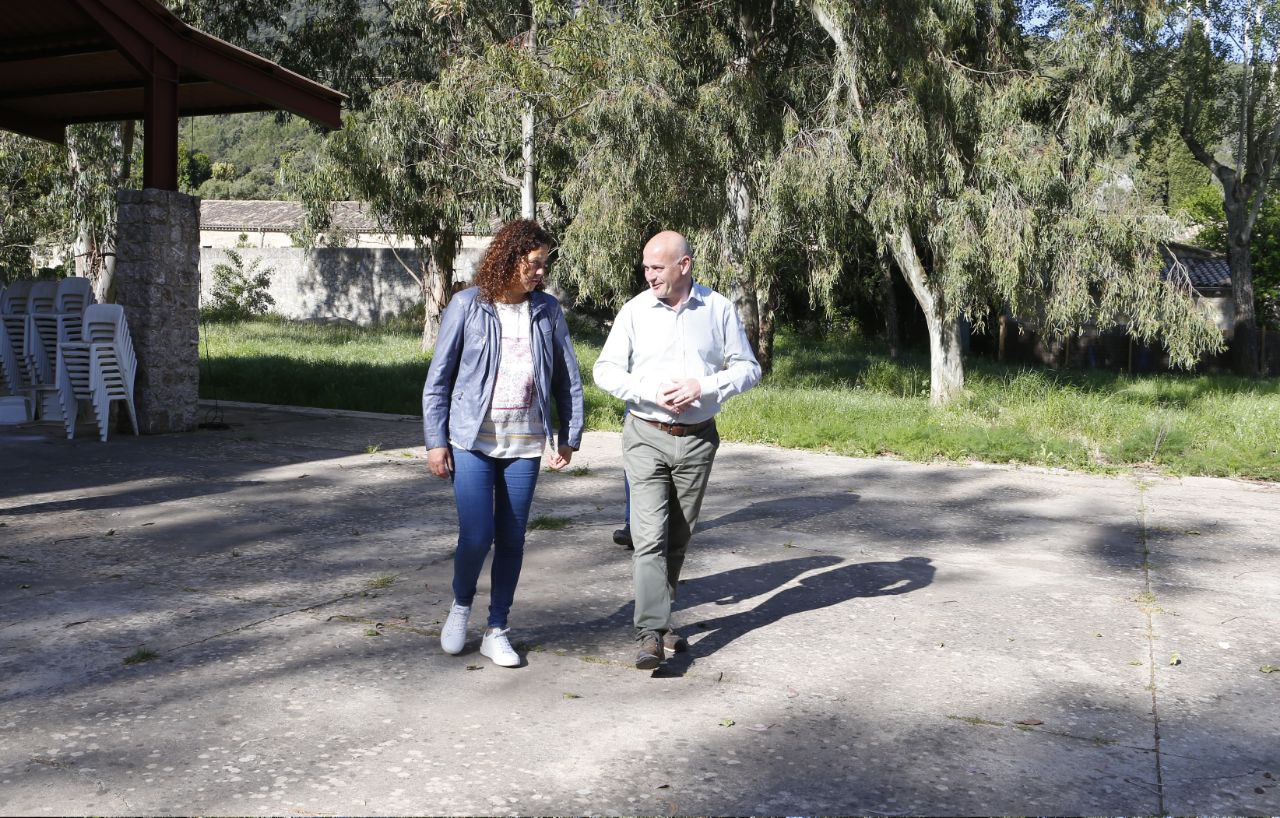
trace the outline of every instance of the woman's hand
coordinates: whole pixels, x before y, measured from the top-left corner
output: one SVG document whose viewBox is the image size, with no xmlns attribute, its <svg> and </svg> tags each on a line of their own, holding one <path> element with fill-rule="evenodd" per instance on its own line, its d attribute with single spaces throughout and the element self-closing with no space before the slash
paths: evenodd
<svg viewBox="0 0 1280 818">
<path fill-rule="evenodd" d="M 572 458 L 574 451 L 571 447 L 566 444 L 561 444 L 555 453 L 551 454 L 548 461 L 548 467 L 554 471 L 559 471 L 569 464 Z"/>
<path fill-rule="evenodd" d="M 448 447 L 436 447 L 428 450 L 428 463 L 429 469 L 434 476 L 441 478 L 448 478 L 452 472 L 454 467 L 452 456 Z"/>
</svg>

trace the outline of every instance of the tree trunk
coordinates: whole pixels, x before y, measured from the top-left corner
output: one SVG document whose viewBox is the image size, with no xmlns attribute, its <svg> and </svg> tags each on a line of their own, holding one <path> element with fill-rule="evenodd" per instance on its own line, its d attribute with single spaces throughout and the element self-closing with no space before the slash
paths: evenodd
<svg viewBox="0 0 1280 818">
<path fill-rule="evenodd" d="M 930 401 L 933 406 L 943 405 L 962 392 L 964 385 L 964 375 L 959 318 L 947 318 L 945 304 L 940 295 L 931 290 L 910 229 L 902 227 L 884 236 L 900 269 L 911 288 L 925 315 L 930 341 Z"/>
<path fill-rule="evenodd" d="M 421 347 L 423 351 L 433 349 L 437 340 L 442 315 L 452 293 L 453 283 L 453 266 L 457 250 L 458 236 L 452 232 L 448 232 L 429 243 L 429 260 L 420 279 L 424 306 L 424 320 Z"/>
<path fill-rule="evenodd" d="M 521 145 L 523 169 L 521 189 L 521 214 L 524 219 L 537 220 L 537 178 L 538 170 L 535 151 L 535 137 L 536 113 L 533 100 L 524 101 L 521 122 Z M 528 51 L 532 56 L 537 50 L 537 36 L 536 19 L 531 7 L 529 18 L 530 25 L 525 44 Z"/>
<path fill-rule="evenodd" d="M 118 229 L 114 221 L 108 226 L 107 235 L 104 237 L 100 275 L 94 285 L 95 297 L 101 303 L 113 303 L 115 299 L 114 282 Z M 136 130 L 136 121 L 128 120 L 118 125 L 118 148 L 120 159 L 115 184 L 117 190 L 124 188 L 128 183 L 132 167 L 132 153 Z"/>
<path fill-rule="evenodd" d="M 1226 210 L 1228 226 L 1228 259 L 1232 282 L 1232 292 L 1234 303 L 1233 336 L 1230 344 L 1234 371 L 1241 376 L 1256 377 L 1259 371 L 1259 361 L 1249 238 L 1242 225 L 1246 215 L 1242 205 L 1233 206 L 1227 205 Z"/>
<path fill-rule="evenodd" d="M 759 324 L 757 348 L 757 357 L 763 375 L 767 375 L 771 370 L 776 326 L 775 322 L 778 293 L 776 279 L 771 277 L 756 293 Z"/>
<path fill-rule="evenodd" d="M 942 315 L 926 315 L 930 338 L 930 405 L 938 406 L 946 403 L 963 391 L 964 383 L 964 374 L 961 350 L 960 323 L 958 319 L 947 320 Z"/>
<path fill-rule="evenodd" d="M 751 284 L 746 262 L 747 241 L 752 215 L 752 194 L 745 174 L 734 170 L 726 177 L 726 211 L 721 233 L 723 261 L 729 272 L 729 298 L 734 304 L 753 351 L 759 358 L 760 352 L 760 307 L 755 289 Z"/>
<path fill-rule="evenodd" d="M 880 266 L 880 296 L 885 328 L 885 340 L 888 347 L 888 354 L 891 359 L 897 358 L 901 343 L 901 339 L 896 296 L 892 275 L 888 259 L 882 259 Z"/>
</svg>

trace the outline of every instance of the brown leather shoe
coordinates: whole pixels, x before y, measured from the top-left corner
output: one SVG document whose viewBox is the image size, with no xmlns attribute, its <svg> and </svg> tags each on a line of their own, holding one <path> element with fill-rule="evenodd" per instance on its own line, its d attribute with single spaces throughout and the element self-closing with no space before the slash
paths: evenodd
<svg viewBox="0 0 1280 818">
<path fill-rule="evenodd" d="M 663 637 L 663 645 L 666 650 L 673 653 L 677 653 L 686 652 L 689 648 L 689 642 L 681 635 L 673 630 L 668 630 Z"/>
<path fill-rule="evenodd" d="M 653 632 L 645 632 L 638 638 L 638 646 L 635 663 L 635 668 L 643 670 L 653 670 L 659 667 L 665 657 L 663 645 L 657 634 Z"/>
</svg>

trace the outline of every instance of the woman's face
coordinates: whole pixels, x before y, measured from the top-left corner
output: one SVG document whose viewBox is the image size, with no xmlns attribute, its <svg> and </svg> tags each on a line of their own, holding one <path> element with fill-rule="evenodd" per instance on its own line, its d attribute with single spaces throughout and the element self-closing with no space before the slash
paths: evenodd
<svg viewBox="0 0 1280 818">
<path fill-rule="evenodd" d="M 550 252 L 550 248 L 546 246 L 541 246 L 526 254 L 519 262 L 519 269 L 512 288 L 522 296 L 530 292 L 540 285 L 546 276 Z"/>
</svg>

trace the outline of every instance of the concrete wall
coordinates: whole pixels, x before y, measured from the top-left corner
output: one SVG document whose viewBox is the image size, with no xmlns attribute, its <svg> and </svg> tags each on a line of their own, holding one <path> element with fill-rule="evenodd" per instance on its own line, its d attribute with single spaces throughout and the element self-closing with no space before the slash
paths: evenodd
<svg viewBox="0 0 1280 818">
<path fill-rule="evenodd" d="M 418 286 L 390 249 L 370 248 L 319 248 L 311 250 L 289 247 L 277 248 L 263 247 L 239 249 L 246 273 L 256 260 L 259 269 L 272 269 L 270 293 L 275 300 L 274 312 L 291 319 L 346 319 L 362 325 L 377 322 L 410 310 L 422 301 Z M 490 238 L 465 237 L 462 248 L 455 261 L 455 280 L 469 280 Z M 229 262 L 224 248 L 201 247 L 200 253 L 201 303 L 207 303 L 212 289 L 214 265 Z M 415 250 L 399 250 L 400 259 L 417 270 L 418 256 Z"/>
</svg>

